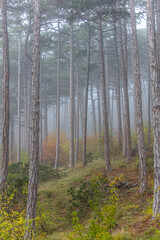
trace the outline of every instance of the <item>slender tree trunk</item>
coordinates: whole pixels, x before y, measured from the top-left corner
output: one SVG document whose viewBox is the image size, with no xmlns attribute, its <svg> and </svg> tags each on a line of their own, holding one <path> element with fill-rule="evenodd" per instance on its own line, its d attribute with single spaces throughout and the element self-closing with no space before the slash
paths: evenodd
<svg viewBox="0 0 160 240">
<path fill-rule="evenodd" d="M 93 93 L 93 82 L 91 79 L 90 91 L 91 99 L 92 109 L 93 123 L 93 131 L 95 137 L 97 134 L 96 118 L 95 105 L 95 103 Z"/>
<path fill-rule="evenodd" d="M 20 162 L 21 145 L 21 39 L 19 36 L 18 41 L 18 131 L 17 136 L 18 134 L 17 149 L 17 162 Z"/>
<path fill-rule="evenodd" d="M 152 142 L 151 141 L 151 81 L 150 76 L 150 72 L 149 70 L 148 85 L 148 143 Z"/>
<path fill-rule="evenodd" d="M 48 110 L 47 99 L 47 95 L 44 103 L 44 131 L 45 141 L 49 140 L 48 139 Z"/>
<path fill-rule="evenodd" d="M 87 26 L 87 32 L 88 36 L 87 39 L 87 64 L 86 79 L 85 92 L 84 109 L 84 118 L 83 122 L 84 120 L 83 133 L 83 166 L 86 166 L 87 164 L 86 154 L 87 140 L 87 122 L 88 106 L 88 92 L 89 84 L 90 68 L 90 24 L 88 19 Z"/>
<path fill-rule="evenodd" d="M 8 171 L 9 153 L 9 120 L 10 116 L 9 105 L 9 79 L 10 75 L 9 60 L 9 43 L 8 36 L 7 17 L 7 0 L 3 0 L 1 1 L 2 13 L 2 23 L 3 43 L 3 83 L 2 81 L 3 87 L 2 106 L 3 114 L 3 118 L 2 137 L 2 161 L 1 170 L 0 189 L 4 191 L 6 183 Z"/>
<path fill-rule="evenodd" d="M 39 162 L 42 166 L 43 156 L 43 136 L 42 131 L 43 133 L 42 129 L 43 125 L 42 127 L 42 73 L 41 75 L 42 71 L 42 65 L 40 60 L 40 97 L 39 95 L 40 101 L 40 126 L 39 135 L 40 133 L 39 139 L 40 137 L 39 142 L 40 147 L 39 152 Z"/>
<path fill-rule="evenodd" d="M 99 33 L 99 47 L 100 65 L 100 71 L 101 83 L 102 97 L 103 115 L 103 122 L 104 134 L 104 138 L 105 158 L 105 167 L 106 171 L 112 170 L 111 169 L 110 157 L 109 140 L 108 122 L 108 116 L 106 100 L 106 90 L 105 73 L 104 57 L 103 40 L 102 23 L 102 17 L 100 12 L 99 15 L 98 21 Z"/>
<path fill-rule="evenodd" d="M 74 168 L 74 40 L 73 27 L 73 23 L 71 20 L 70 25 L 70 151 L 69 162 L 69 166 L 70 168 Z"/>
<path fill-rule="evenodd" d="M 121 102 L 120 85 L 120 72 L 119 55 L 118 50 L 117 33 L 117 28 L 115 23 L 114 28 L 114 32 L 115 48 L 116 65 L 116 95 L 117 111 L 118 128 L 118 149 L 121 150 L 122 144 L 122 128 L 121 111 Z"/>
<path fill-rule="evenodd" d="M 12 113 L 11 116 L 10 122 L 11 126 L 10 124 L 11 132 L 10 130 L 11 135 L 10 140 L 11 138 L 10 142 L 11 141 L 10 147 L 11 151 L 11 153 L 10 157 L 11 155 L 10 159 L 12 163 L 14 159 L 14 117 Z"/>
<path fill-rule="evenodd" d="M 136 21 L 134 0 L 130 0 L 130 15 L 131 19 L 132 35 L 132 49 L 133 55 L 134 75 L 135 86 L 136 104 L 136 126 L 137 130 L 138 148 L 140 164 L 140 192 L 142 193 L 147 189 L 148 181 L 147 174 L 146 157 L 146 153 L 144 140 L 143 123 L 142 103 L 141 85 L 140 74 L 140 66 L 138 50 L 137 30 L 136 29 Z"/>
<path fill-rule="evenodd" d="M 158 77 L 157 61 L 156 50 L 156 42 L 154 30 L 154 24 L 153 9 L 152 0 L 147 0 L 147 4 L 146 8 L 147 14 L 147 25 L 148 35 L 149 49 L 150 69 L 151 78 L 153 93 L 153 104 L 152 108 L 153 120 L 153 125 L 154 145 L 154 190 L 153 209 L 153 215 L 155 216 L 160 213 L 160 170 L 159 172 L 160 166 L 160 80 Z"/>
<path fill-rule="evenodd" d="M 56 114 L 56 127 L 57 131 L 56 146 L 56 152 L 55 165 L 55 169 L 58 169 L 59 156 L 60 150 L 60 46 L 61 48 L 60 43 L 61 45 L 60 40 L 60 20 L 58 15 L 58 48 L 57 65 L 57 97 Z"/>
<path fill-rule="evenodd" d="M 35 221 L 37 205 L 37 198 L 38 180 L 38 176 L 39 154 L 39 113 L 40 115 L 39 106 L 39 102 L 40 74 L 40 0 L 35 0 L 34 3 L 34 16 L 33 37 L 32 62 L 32 148 L 29 172 L 28 196 L 26 217 L 28 229 L 26 230 L 25 239 L 32 239 L 33 231 L 35 227 Z"/>
<path fill-rule="evenodd" d="M 78 59 L 77 68 L 77 85 L 76 83 L 77 88 L 76 92 L 77 94 L 77 98 L 76 113 L 76 142 L 75 157 L 75 162 L 79 161 L 78 160 L 79 154 L 79 119 L 80 115 L 79 117 L 80 107 L 80 101 L 79 86 L 79 61 Z"/>
<path fill-rule="evenodd" d="M 105 59 L 105 64 L 104 62 L 105 66 L 105 74 L 106 90 L 106 100 L 107 106 L 108 122 L 108 126 L 110 130 L 111 126 L 111 121 L 110 106 L 110 90 L 109 81 L 108 66 L 108 57 L 106 52 L 104 59 Z"/>
<path fill-rule="evenodd" d="M 99 86 L 98 77 L 97 80 L 97 95 L 98 109 L 98 150 L 100 154 L 101 148 L 101 137 L 102 133 L 101 118 L 101 109 L 100 94 Z"/>
<path fill-rule="evenodd" d="M 127 54 L 126 47 L 127 49 L 126 43 L 126 39 L 125 42 L 124 47 L 123 49 L 122 33 L 122 29 L 121 22 L 120 20 L 119 27 L 119 40 L 121 61 L 121 65 L 123 78 L 123 82 L 124 98 L 124 105 L 125 123 L 124 121 L 125 126 L 124 130 L 124 134 L 126 134 L 125 138 L 126 142 L 127 150 L 127 162 L 130 162 L 132 158 L 131 149 L 131 141 L 130 124 L 130 119 L 129 106 L 128 89 L 127 69 Z"/>
<path fill-rule="evenodd" d="M 97 80 L 97 94 L 98 108 L 98 129 L 99 135 L 100 137 L 102 133 L 101 118 L 101 107 L 100 96 L 100 92 L 98 78 Z"/>
</svg>

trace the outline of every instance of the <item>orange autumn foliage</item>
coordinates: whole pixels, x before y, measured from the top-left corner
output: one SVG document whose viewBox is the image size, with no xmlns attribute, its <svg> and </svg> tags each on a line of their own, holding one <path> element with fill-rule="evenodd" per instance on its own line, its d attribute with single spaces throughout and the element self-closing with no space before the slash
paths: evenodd
<svg viewBox="0 0 160 240">
<path fill-rule="evenodd" d="M 48 140 L 43 142 L 43 163 L 46 164 L 50 164 L 54 166 L 56 153 L 56 133 L 53 135 L 49 134 L 47 139 Z M 68 163 L 69 155 L 69 141 L 66 136 L 64 132 L 62 131 L 60 135 L 60 151 L 59 166 L 64 165 Z"/>
</svg>

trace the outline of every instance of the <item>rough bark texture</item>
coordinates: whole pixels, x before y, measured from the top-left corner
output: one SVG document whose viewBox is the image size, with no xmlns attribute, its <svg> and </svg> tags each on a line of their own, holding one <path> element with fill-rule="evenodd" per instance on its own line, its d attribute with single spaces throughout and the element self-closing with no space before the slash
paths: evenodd
<svg viewBox="0 0 160 240">
<path fill-rule="evenodd" d="M 35 226 L 35 220 L 30 224 L 29 223 L 30 219 L 35 219 L 36 216 L 37 200 L 38 176 L 39 153 L 39 102 L 40 70 L 40 0 L 35 0 L 34 3 L 34 19 L 33 34 L 33 38 L 32 63 L 32 144 L 31 155 L 29 173 L 28 195 L 27 208 L 26 217 L 28 225 L 32 226 L 27 230 L 25 235 L 25 239 L 32 239 L 32 236 L 33 230 Z"/>
<path fill-rule="evenodd" d="M 154 189 L 153 210 L 153 215 L 155 216 L 160 213 L 160 80 L 158 77 L 157 61 L 156 50 L 156 43 L 154 25 L 154 20 L 153 11 L 152 0 L 147 0 L 147 4 L 146 8 L 147 12 L 147 24 L 148 36 L 149 48 L 150 68 L 151 80 L 152 84 L 153 94 L 153 104 L 152 108 L 153 120 L 153 124 L 154 144 Z"/>
<path fill-rule="evenodd" d="M 132 49 L 133 55 L 134 75 L 135 91 L 136 103 L 136 127 L 137 131 L 138 147 L 139 157 L 140 165 L 139 163 L 140 173 L 140 192 L 143 193 L 147 188 L 147 181 L 148 183 L 147 175 L 146 156 L 145 144 L 144 141 L 143 122 L 142 103 L 142 94 L 141 87 L 140 70 L 140 66 L 138 50 L 137 30 L 136 29 L 136 21 L 134 0 L 130 0 L 130 15 L 131 19 L 132 37 Z"/>
<path fill-rule="evenodd" d="M 73 22 L 70 22 L 70 142 L 69 165 L 70 168 L 74 168 L 74 55 L 73 53 L 74 49 L 74 45 L 73 26 Z"/>
<path fill-rule="evenodd" d="M 86 80 L 85 92 L 84 109 L 84 117 L 83 122 L 84 120 L 83 125 L 84 123 L 83 128 L 83 166 L 86 166 L 87 162 L 86 155 L 87 136 L 87 122 L 88 106 L 88 89 L 89 83 L 90 67 L 90 25 L 88 20 L 87 25 L 87 35 L 88 33 L 87 42 L 87 63 Z"/>
<path fill-rule="evenodd" d="M 103 43 L 102 25 L 102 17 L 100 12 L 99 15 L 98 21 L 99 33 L 99 47 L 100 65 L 100 69 L 101 85 L 102 97 L 103 115 L 103 120 L 104 134 L 104 138 L 105 158 L 105 167 L 106 171 L 112 170 L 111 169 L 110 157 L 109 140 L 108 122 L 107 108 L 106 97 L 106 91 L 105 74 L 104 56 Z"/>
<path fill-rule="evenodd" d="M 58 165 L 60 149 L 60 20 L 58 16 L 58 48 L 57 65 L 57 95 L 56 112 L 56 128 L 57 132 L 56 141 L 56 152 L 55 165 L 55 169 L 58 169 Z"/>
<path fill-rule="evenodd" d="M 21 145 L 21 40 L 19 36 L 18 43 L 18 129 L 17 136 L 18 134 L 17 149 L 17 162 L 20 162 Z"/>
<path fill-rule="evenodd" d="M 9 61 L 9 43 L 8 36 L 7 17 L 7 0 L 3 0 L 1 1 L 2 11 L 2 21 L 3 41 L 3 83 L 2 81 L 3 87 L 2 106 L 3 114 L 3 118 L 2 137 L 2 160 L 0 186 L 1 190 L 5 189 L 5 185 L 7 180 L 8 167 L 9 157 L 9 120 L 10 116 L 9 105 L 9 78 L 10 74 Z"/>
</svg>

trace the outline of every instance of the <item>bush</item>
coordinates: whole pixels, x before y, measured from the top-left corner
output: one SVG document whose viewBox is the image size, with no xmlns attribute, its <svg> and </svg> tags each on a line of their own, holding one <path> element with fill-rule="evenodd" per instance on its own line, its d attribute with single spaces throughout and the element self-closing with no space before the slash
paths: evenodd
<svg viewBox="0 0 160 240">
<path fill-rule="evenodd" d="M 116 224 L 115 215 L 117 207 L 117 191 L 115 187 L 115 182 L 116 184 L 117 179 L 110 181 L 107 177 L 107 189 L 109 190 L 107 196 L 107 203 L 102 205 L 101 201 L 99 201 L 100 199 L 100 192 L 97 187 L 96 189 L 95 196 L 97 200 L 98 201 L 91 201 L 91 205 L 93 212 L 93 216 L 89 222 L 87 227 L 86 227 L 81 223 L 77 213 L 75 210 L 73 213 L 73 218 L 72 220 L 74 229 L 68 237 L 69 240 L 74 240 L 74 239 L 78 240 L 83 239 L 88 240 L 92 239 L 107 240 L 111 240 L 113 239 L 112 234 L 112 229 L 114 229 Z"/>
<path fill-rule="evenodd" d="M 8 183 L 8 193 L 10 196 L 13 192 L 14 194 L 14 199 L 20 198 L 24 197 L 23 201 L 24 200 L 26 199 L 27 189 L 28 182 L 29 178 L 29 163 L 25 163 L 22 162 L 18 163 L 13 163 L 9 165 L 8 172 L 7 185 Z M 52 167 L 39 165 L 39 182 L 43 182 L 50 179 L 59 178 L 60 176 L 58 172 Z"/>
<path fill-rule="evenodd" d="M 103 176 L 98 176 L 88 181 L 81 181 L 78 187 L 74 185 L 72 186 L 68 189 L 68 193 L 69 193 L 71 198 L 70 199 L 68 206 L 67 216 L 71 219 L 72 213 L 76 211 L 78 218 L 81 218 L 86 217 L 89 212 L 93 207 L 94 206 L 98 205 L 102 202 L 106 201 L 109 197 L 111 192 L 110 179 Z"/>
<path fill-rule="evenodd" d="M 9 240 L 7 239 L 14 240 L 21 240 L 25 239 L 25 233 L 28 229 L 27 225 L 26 224 L 26 214 L 24 210 L 20 209 L 15 209 L 15 207 L 12 202 L 12 201 L 14 197 L 13 193 L 9 198 L 6 193 L 2 193 L 4 194 L 0 196 L 0 202 L 1 206 L 0 211 L 0 239 L 5 240 Z M 32 239 L 44 239 L 44 237 L 40 236 L 36 236 L 35 232 L 33 232 L 33 236 Z M 36 228 L 37 226 L 43 220 L 37 217 L 35 220 L 36 224 Z M 30 223 L 32 222 L 31 220 Z"/>
</svg>

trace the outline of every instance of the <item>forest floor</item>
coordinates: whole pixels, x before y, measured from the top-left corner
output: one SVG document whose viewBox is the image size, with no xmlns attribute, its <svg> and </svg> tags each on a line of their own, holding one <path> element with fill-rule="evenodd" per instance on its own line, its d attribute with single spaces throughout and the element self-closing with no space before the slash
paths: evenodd
<svg viewBox="0 0 160 240">
<path fill-rule="evenodd" d="M 149 184 L 148 191 L 144 194 L 139 194 L 139 166 L 137 158 L 133 159 L 132 163 L 127 164 L 125 159 L 120 158 L 112 159 L 112 171 L 108 173 L 109 177 L 114 177 L 123 176 L 123 181 L 131 186 L 120 189 L 118 193 L 118 205 L 116 213 L 116 218 L 117 224 L 115 230 L 114 228 L 113 236 L 125 236 L 122 238 L 118 237 L 114 239 L 123 239 L 128 240 L 132 239 L 137 240 L 157 239 L 158 240 L 157 233 L 160 228 L 160 217 L 153 221 L 151 212 L 152 208 L 153 188 L 153 159 L 148 159 L 148 174 Z M 41 209 L 43 205 L 46 218 L 42 226 L 43 231 L 46 232 L 45 240 L 65 240 L 67 235 L 72 229 L 72 223 L 67 220 L 66 213 L 68 204 L 70 200 L 70 196 L 67 190 L 71 185 L 79 185 L 81 180 L 87 180 L 100 174 L 104 174 L 104 161 L 100 160 L 93 160 L 91 163 L 90 161 L 85 169 L 78 164 L 75 169 L 62 170 L 60 179 L 53 180 L 40 184 L 39 189 L 39 209 Z M 84 220 L 87 225 L 88 220 Z"/>
</svg>

